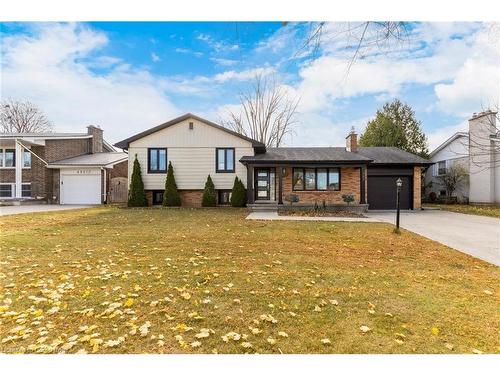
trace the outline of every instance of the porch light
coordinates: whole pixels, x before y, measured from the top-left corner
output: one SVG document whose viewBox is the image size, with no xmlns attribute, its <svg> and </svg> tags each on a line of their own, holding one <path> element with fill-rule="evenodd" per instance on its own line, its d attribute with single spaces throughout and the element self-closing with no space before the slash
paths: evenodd
<svg viewBox="0 0 500 375">
<path fill-rule="evenodd" d="M 397 188 L 400 189 L 402 186 L 402 182 L 401 178 L 398 178 L 396 181 Z"/>
</svg>

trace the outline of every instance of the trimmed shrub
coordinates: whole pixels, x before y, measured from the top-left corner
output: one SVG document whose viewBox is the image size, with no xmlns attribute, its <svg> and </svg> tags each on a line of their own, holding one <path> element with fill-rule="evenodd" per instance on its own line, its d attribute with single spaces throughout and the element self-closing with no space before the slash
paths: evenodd
<svg viewBox="0 0 500 375">
<path fill-rule="evenodd" d="M 148 205 L 141 174 L 141 169 L 140 164 L 137 158 L 137 154 L 136 153 L 133 165 L 133 170 L 130 183 L 128 195 L 128 207 L 144 207 Z"/>
<path fill-rule="evenodd" d="M 216 196 L 215 187 L 211 178 L 209 174 L 207 180 L 208 181 L 206 181 L 203 194 L 202 201 L 202 206 L 205 207 L 215 207 L 216 205 Z"/>
<path fill-rule="evenodd" d="M 435 192 L 433 192 L 433 191 L 429 193 L 429 198 L 431 202 L 435 202 L 437 200 L 437 196 Z"/>
<path fill-rule="evenodd" d="M 349 205 L 350 203 L 354 201 L 354 195 L 352 194 L 346 194 L 342 195 L 342 197 L 343 201 Z"/>
<path fill-rule="evenodd" d="M 181 198 L 176 185 L 174 174 L 173 167 L 171 162 L 169 162 L 165 184 L 165 189 L 163 199 L 163 206 L 176 207 L 181 206 Z"/>
<path fill-rule="evenodd" d="M 233 185 L 231 197 L 231 205 L 234 207 L 245 207 L 247 202 L 247 197 L 246 190 L 241 180 L 237 177 L 235 177 L 234 185 Z"/>
</svg>

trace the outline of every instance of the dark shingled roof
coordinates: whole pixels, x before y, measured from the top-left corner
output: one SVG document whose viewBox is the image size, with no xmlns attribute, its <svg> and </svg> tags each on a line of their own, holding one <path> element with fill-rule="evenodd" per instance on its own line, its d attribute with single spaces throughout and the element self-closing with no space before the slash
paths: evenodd
<svg viewBox="0 0 500 375">
<path fill-rule="evenodd" d="M 418 156 L 394 147 L 358 147 L 358 152 L 350 152 L 346 151 L 345 147 L 282 147 L 278 148 L 267 148 L 266 152 L 252 156 L 245 156 L 240 159 L 243 162 L 257 163 L 274 162 L 321 163 L 325 162 L 342 163 L 368 163 L 372 165 L 377 164 L 400 164 L 423 165 L 431 164 L 430 162 Z"/>
<path fill-rule="evenodd" d="M 265 153 L 242 157 L 241 161 L 273 162 L 275 161 L 292 162 L 362 162 L 367 163 L 371 161 L 371 159 L 358 153 L 349 152 L 343 147 L 281 147 L 279 148 L 267 148 Z"/>
<path fill-rule="evenodd" d="M 358 153 L 364 156 L 373 160 L 372 164 L 403 164 L 424 165 L 428 165 L 433 164 L 429 161 L 419 156 L 406 151 L 400 149 L 396 147 L 358 147 Z"/>
</svg>

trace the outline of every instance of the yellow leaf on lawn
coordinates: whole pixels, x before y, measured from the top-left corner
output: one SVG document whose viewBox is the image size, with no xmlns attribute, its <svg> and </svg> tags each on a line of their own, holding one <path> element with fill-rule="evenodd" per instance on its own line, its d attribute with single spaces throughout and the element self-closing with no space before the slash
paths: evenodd
<svg viewBox="0 0 500 375">
<path fill-rule="evenodd" d="M 431 331 L 433 335 L 437 335 L 436 336 L 438 335 L 440 331 L 438 327 L 432 327 Z"/>
<path fill-rule="evenodd" d="M 124 304 L 125 307 L 131 307 L 134 303 L 134 299 L 132 298 L 128 298 L 126 302 Z"/>
</svg>

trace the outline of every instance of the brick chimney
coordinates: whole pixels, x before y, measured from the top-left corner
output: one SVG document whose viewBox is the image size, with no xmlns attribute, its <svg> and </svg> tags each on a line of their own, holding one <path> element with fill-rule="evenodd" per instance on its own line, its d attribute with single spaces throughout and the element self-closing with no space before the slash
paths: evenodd
<svg viewBox="0 0 500 375">
<path fill-rule="evenodd" d="M 91 140 L 90 141 L 90 153 L 98 153 L 103 152 L 103 130 L 93 125 L 88 125 L 87 130 L 88 135 L 92 135 L 93 136 Z"/>
<path fill-rule="evenodd" d="M 346 138 L 346 151 L 353 152 L 357 152 L 357 135 L 353 126 L 350 132 Z"/>
</svg>

